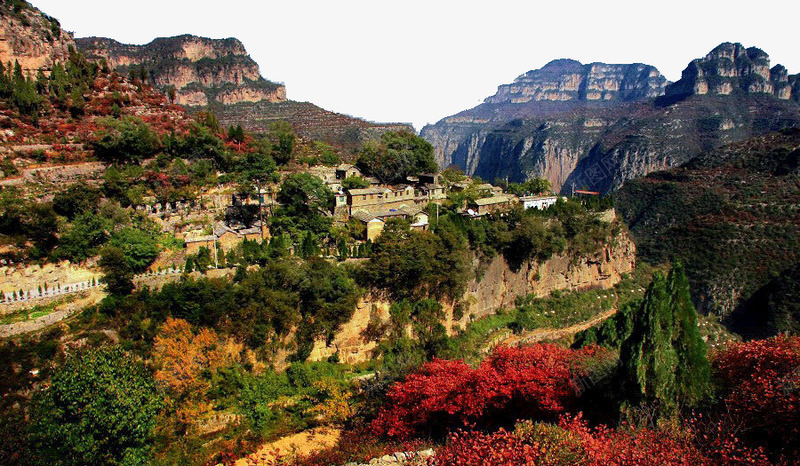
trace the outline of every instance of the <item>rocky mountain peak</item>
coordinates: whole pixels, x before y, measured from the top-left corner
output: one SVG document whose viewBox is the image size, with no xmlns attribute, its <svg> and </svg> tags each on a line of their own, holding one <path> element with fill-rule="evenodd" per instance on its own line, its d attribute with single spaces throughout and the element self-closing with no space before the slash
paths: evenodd
<svg viewBox="0 0 800 466">
<path fill-rule="evenodd" d="M 29 74 L 34 74 L 40 69 L 47 71 L 51 69 L 56 62 L 65 62 L 69 56 L 69 48 L 75 46 L 72 34 L 62 30 L 59 23 L 56 19 L 46 15 L 26 2 L 5 2 L 0 2 L 0 60 L 5 64 L 19 62 L 21 68 Z"/>
<path fill-rule="evenodd" d="M 550 62 L 540 69 L 528 71 L 515 79 L 513 83 L 499 86 L 496 94 L 484 100 L 487 104 L 524 103 L 535 101 L 631 101 L 663 95 L 667 81 L 655 67 L 642 64 L 613 64 L 597 63 L 583 64 L 573 59 L 558 59 Z"/>
<path fill-rule="evenodd" d="M 666 96 L 683 97 L 693 95 L 728 95 L 738 92 L 753 94 L 771 94 L 782 100 L 797 99 L 798 87 L 797 75 L 790 77 L 786 68 L 780 65 L 770 68 L 770 59 L 768 54 L 756 47 L 745 48 L 742 44 L 726 42 L 716 47 L 703 58 L 693 60 L 683 72 L 680 80 L 666 88 Z"/>
<path fill-rule="evenodd" d="M 165 92 L 170 88 L 175 88 L 175 103 L 192 107 L 204 107 L 210 104 L 235 104 L 245 102 L 278 102 L 286 100 L 285 86 L 263 79 L 257 63 L 251 59 L 242 43 L 236 38 L 213 39 L 186 34 L 181 36 L 158 38 L 145 45 L 122 44 L 113 39 L 93 37 L 76 39 L 77 46 L 90 59 L 104 59 L 113 67 L 125 75 L 133 69 L 141 74 L 142 69 L 156 87 Z"/>
</svg>

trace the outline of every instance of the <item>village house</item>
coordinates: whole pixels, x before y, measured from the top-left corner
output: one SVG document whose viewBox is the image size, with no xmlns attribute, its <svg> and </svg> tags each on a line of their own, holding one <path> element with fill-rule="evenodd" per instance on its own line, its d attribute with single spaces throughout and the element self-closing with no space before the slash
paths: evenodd
<svg viewBox="0 0 800 466">
<path fill-rule="evenodd" d="M 362 176 L 360 170 L 353 165 L 349 164 L 341 164 L 335 168 L 335 179 L 341 181 L 354 176 Z"/>
<path fill-rule="evenodd" d="M 260 242 L 269 240 L 270 236 L 269 228 L 266 223 L 262 226 L 260 221 L 255 222 L 251 227 L 247 228 L 242 225 L 236 226 L 230 226 L 219 220 L 214 227 L 211 235 L 205 235 L 188 233 L 184 241 L 187 254 L 197 254 L 202 246 L 212 250 L 216 247 L 220 247 L 224 250 L 229 250 L 234 248 L 240 243 L 245 240 Z"/>
<path fill-rule="evenodd" d="M 428 227 L 428 222 L 429 218 L 427 213 L 416 207 L 407 207 L 402 209 L 395 209 L 379 212 L 369 212 L 361 210 L 354 213 L 352 217 L 360 221 L 366 225 L 366 229 L 365 240 L 374 241 L 381 235 L 387 221 L 391 219 L 408 219 L 411 223 L 410 228 L 417 230 L 426 230 Z"/>
<path fill-rule="evenodd" d="M 472 217 L 481 217 L 494 212 L 507 209 L 518 202 L 518 198 L 515 196 L 506 194 L 477 199 L 468 203 L 466 214 Z"/>
<path fill-rule="evenodd" d="M 522 202 L 525 210 L 532 208 L 543 210 L 553 205 L 555 205 L 558 200 L 558 196 L 524 196 L 519 198 L 520 202 Z"/>
<path fill-rule="evenodd" d="M 391 209 L 396 209 L 408 204 L 415 202 L 416 192 L 412 186 L 399 186 L 397 187 L 375 187 L 359 189 L 352 189 L 347 191 L 347 203 L 350 208 L 350 215 L 359 210 L 368 211 L 383 211 Z"/>
</svg>

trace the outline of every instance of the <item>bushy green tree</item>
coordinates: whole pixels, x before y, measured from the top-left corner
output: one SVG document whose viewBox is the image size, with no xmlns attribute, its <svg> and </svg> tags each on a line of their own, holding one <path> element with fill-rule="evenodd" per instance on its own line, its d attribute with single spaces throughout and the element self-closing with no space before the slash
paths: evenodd
<svg viewBox="0 0 800 466">
<path fill-rule="evenodd" d="M 117 347 L 96 349 L 86 349 L 68 356 L 65 362 L 54 372 L 51 385 L 35 400 L 32 416 L 32 436 L 38 453 L 50 464 L 79 465 L 96 464 L 123 465 L 146 464 L 151 456 L 152 431 L 162 404 L 151 376 L 141 364 L 132 360 Z"/>
<path fill-rule="evenodd" d="M 67 219 L 72 220 L 79 214 L 96 210 L 100 200 L 101 195 L 98 189 L 91 187 L 84 183 L 76 183 L 55 194 L 53 201 L 53 209 L 60 215 L 67 217 Z"/>
<path fill-rule="evenodd" d="M 63 233 L 59 241 L 58 252 L 59 256 L 75 261 L 82 261 L 96 254 L 99 247 L 107 241 L 109 235 L 108 232 L 111 226 L 107 220 L 97 215 L 90 213 L 83 213 L 76 217 L 67 231 Z"/>
<path fill-rule="evenodd" d="M 391 220 L 386 225 L 381 235 L 376 241 L 369 261 L 358 270 L 358 276 L 361 283 L 366 286 L 384 290 L 396 299 L 411 299 L 418 300 L 430 297 L 457 299 L 463 292 L 467 282 L 469 270 L 465 241 L 450 226 L 442 224 L 435 234 L 428 231 L 410 231 L 408 222 Z M 367 255 L 362 251 L 360 255 Z"/>
<path fill-rule="evenodd" d="M 361 189 L 366 188 L 370 185 L 368 181 L 362 177 L 357 175 L 348 177 L 342 181 L 342 188 L 347 189 Z"/>
<path fill-rule="evenodd" d="M 292 127 L 286 120 L 279 120 L 271 123 L 270 128 L 270 137 L 275 143 L 273 147 L 273 156 L 276 162 L 281 165 L 287 164 L 292 158 L 296 138 Z"/>
<path fill-rule="evenodd" d="M 155 154 L 160 149 L 160 142 L 158 136 L 147 124 L 140 120 L 132 117 L 125 117 L 118 120 L 112 118 L 106 119 L 102 122 L 103 128 L 100 133 L 100 138 L 92 144 L 96 157 L 103 161 L 117 165 L 128 163 L 136 163 Z"/>
<path fill-rule="evenodd" d="M 319 178 L 308 173 L 298 173 L 287 176 L 281 184 L 277 199 L 281 206 L 276 212 L 272 222 L 277 232 L 287 232 L 294 233 L 298 231 L 310 231 L 318 235 L 328 234 L 332 221 L 329 216 L 334 204 L 334 196 L 332 192 Z"/>
<path fill-rule="evenodd" d="M 550 188 L 550 184 L 549 181 L 543 178 L 533 178 L 523 183 L 509 183 L 506 188 L 506 192 L 520 196 L 532 194 L 539 194 L 549 192 Z"/>
<path fill-rule="evenodd" d="M 122 250 L 126 261 L 133 272 L 138 273 L 142 272 L 150 266 L 158 255 L 158 246 L 155 239 L 145 231 L 135 228 L 125 228 L 113 233 L 109 241 L 109 245 L 118 248 Z"/>
<path fill-rule="evenodd" d="M 384 183 L 392 183 L 403 182 L 409 176 L 427 172 L 434 172 L 438 170 L 434 157 L 432 145 L 423 139 L 407 131 L 389 131 L 382 135 L 380 141 L 375 141 L 365 144 L 361 151 L 357 164 L 360 170 L 368 175 L 374 176 Z"/>
<path fill-rule="evenodd" d="M 116 296 L 124 296 L 130 294 L 134 287 L 133 280 L 134 273 L 123 250 L 120 247 L 108 246 L 101 251 L 99 265 L 103 275 L 101 282 L 105 284 L 109 293 Z"/>
</svg>

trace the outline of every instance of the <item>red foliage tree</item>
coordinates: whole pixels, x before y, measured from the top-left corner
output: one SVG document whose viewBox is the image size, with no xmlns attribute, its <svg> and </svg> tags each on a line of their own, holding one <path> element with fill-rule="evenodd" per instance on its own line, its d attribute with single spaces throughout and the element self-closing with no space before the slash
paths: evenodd
<svg viewBox="0 0 800 466">
<path fill-rule="evenodd" d="M 734 344 L 712 356 L 712 367 L 721 384 L 720 405 L 716 411 L 724 416 L 717 421 L 718 428 L 727 431 L 720 434 L 723 438 L 735 435 L 754 445 L 765 446 L 770 452 L 796 457 L 800 441 L 800 337 L 780 336 L 768 339 Z"/>
<path fill-rule="evenodd" d="M 596 355 L 596 348 L 575 351 L 548 344 L 539 344 L 520 348 L 497 348 L 475 371 L 461 361 L 435 360 L 426 364 L 418 371 L 410 375 L 405 382 L 394 385 L 387 395 L 388 401 L 371 425 L 376 433 L 393 437 L 405 438 L 416 433 L 443 434 L 447 429 L 478 425 L 482 427 L 509 424 L 519 418 L 555 419 L 575 404 L 579 394 L 572 380 L 582 374 L 578 364 L 587 357 Z"/>
<path fill-rule="evenodd" d="M 566 421 L 562 421 L 560 427 L 528 424 L 511 433 L 502 429 L 492 434 L 477 431 L 452 433 L 449 437 L 447 445 L 438 451 L 432 461 L 433 466 L 451 465 L 455 466 L 468 465 L 493 466 L 518 465 L 557 466 L 623 466 L 678 465 L 697 466 L 714 464 L 700 452 L 685 435 L 664 430 L 637 429 L 623 428 L 616 430 L 605 428 L 589 429 L 579 417 Z"/>
</svg>

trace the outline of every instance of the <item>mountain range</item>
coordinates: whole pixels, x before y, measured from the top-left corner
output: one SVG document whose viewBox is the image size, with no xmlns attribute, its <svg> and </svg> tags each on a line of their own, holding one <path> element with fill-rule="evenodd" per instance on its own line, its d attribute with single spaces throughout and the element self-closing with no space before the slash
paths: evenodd
<svg viewBox="0 0 800 466">
<path fill-rule="evenodd" d="M 456 165 L 470 175 L 477 175 L 489 181 L 500 179 L 519 182 L 535 177 L 547 178 L 556 192 L 568 193 L 577 187 L 606 193 L 617 189 L 627 180 L 684 163 L 702 152 L 774 130 L 800 125 L 800 79 L 779 65 L 770 68 L 769 56 L 757 47 L 746 48 L 737 43 L 722 43 L 703 58 L 691 61 L 677 82 L 670 84 L 655 67 L 641 64 L 611 65 L 600 63 L 582 64 L 573 60 L 554 60 L 540 69 L 524 73 L 511 83 L 499 86 L 497 93 L 478 106 L 422 128 L 421 135 L 433 145 L 439 166 Z"/>
<path fill-rule="evenodd" d="M 132 73 L 147 80 L 159 90 L 174 97 L 174 102 L 184 106 L 191 112 L 210 109 L 224 126 L 240 125 L 248 131 L 260 132 L 268 130 L 272 121 L 287 120 L 299 135 L 308 139 L 324 141 L 352 152 L 358 149 L 362 143 L 389 130 L 414 130 L 409 124 L 380 124 L 329 111 L 308 102 L 298 102 L 287 99 L 285 85 L 267 80 L 260 73 L 259 66 L 248 54 L 243 44 L 236 38 L 212 39 L 188 35 L 158 38 L 145 45 L 122 44 L 112 39 L 95 37 L 75 39 L 75 44 L 89 59 L 104 60 L 113 68 L 127 76 Z"/>
</svg>

